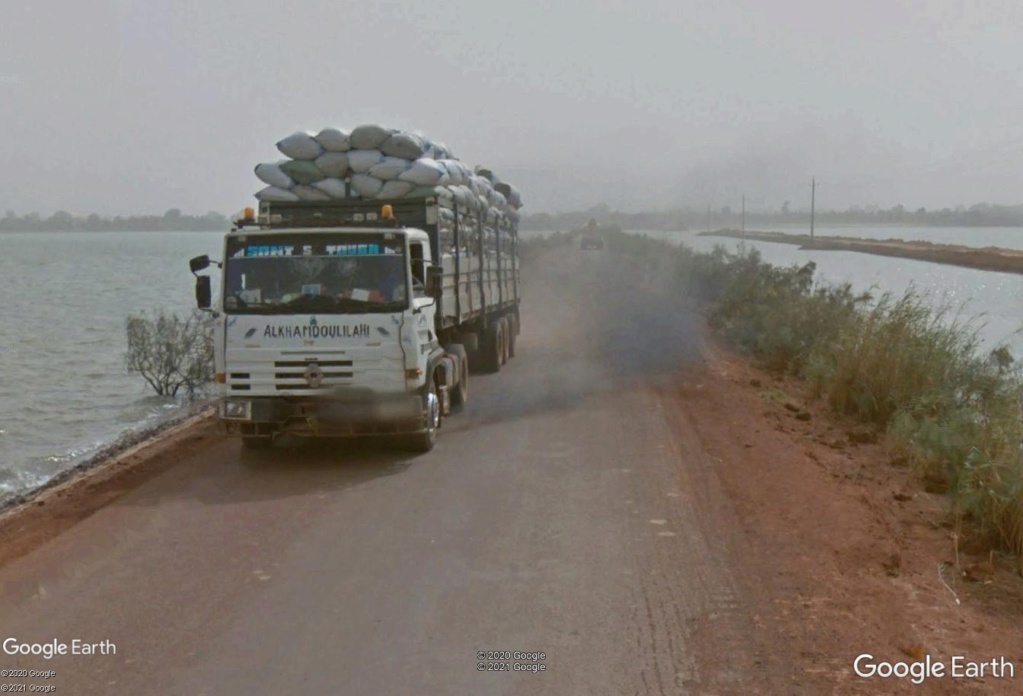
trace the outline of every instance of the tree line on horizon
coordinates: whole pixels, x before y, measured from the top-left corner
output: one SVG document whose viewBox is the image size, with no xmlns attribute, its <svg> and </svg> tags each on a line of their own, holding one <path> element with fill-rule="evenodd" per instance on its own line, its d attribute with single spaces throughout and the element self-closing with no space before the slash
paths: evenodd
<svg viewBox="0 0 1023 696">
<path fill-rule="evenodd" d="M 30 232 L 35 231 L 226 231 L 230 225 L 227 216 L 212 210 L 204 215 L 185 215 L 179 208 L 168 209 L 163 215 L 143 215 L 106 217 L 94 213 L 87 216 L 77 216 L 65 211 L 59 211 L 48 217 L 41 216 L 37 213 L 31 213 L 21 216 L 10 210 L 0 219 L 0 231 Z"/>
<path fill-rule="evenodd" d="M 519 229 L 530 231 L 565 231 L 582 229 L 591 218 L 602 224 L 615 224 L 624 229 L 643 230 L 686 230 L 699 231 L 709 228 L 739 228 L 742 223 L 742 212 L 727 206 L 712 210 L 691 208 L 623 214 L 602 203 L 587 210 L 556 213 L 535 213 L 522 216 Z M 885 209 L 874 206 L 856 206 L 843 211 L 816 209 L 814 217 L 817 225 L 903 225 L 945 227 L 1023 227 L 1023 205 L 1008 206 L 985 204 L 930 210 L 922 207 L 912 211 L 900 205 Z M 745 216 L 746 228 L 754 228 L 775 225 L 809 225 L 810 210 L 792 210 L 787 201 L 778 211 L 747 211 Z"/>
<path fill-rule="evenodd" d="M 713 210 L 690 208 L 632 213 L 617 212 L 604 203 L 585 210 L 553 213 L 541 212 L 523 215 L 519 229 L 530 231 L 549 231 L 582 229 L 592 218 L 602 224 L 616 224 L 624 229 L 655 230 L 702 230 L 708 228 L 738 228 L 742 223 L 742 212 L 726 206 Z M 79 217 L 66 211 L 59 211 L 46 218 L 35 212 L 20 216 L 10 209 L 0 220 L 0 231 L 220 231 L 230 229 L 229 217 L 213 210 L 203 215 L 187 215 L 173 207 L 161 215 L 101 216 L 95 213 Z M 905 225 L 947 227 L 1023 227 L 1023 205 L 1007 206 L 982 203 L 971 206 L 930 210 L 922 207 L 912 211 L 900 205 L 885 209 L 874 206 L 856 206 L 843 211 L 817 210 L 814 219 L 818 225 Z M 778 211 L 746 211 L 745 226 L 752 228 L 776 225 L 800 225 L 809 223 L 810 210 L 792 210 L 787 201 Z"/>
</svg>

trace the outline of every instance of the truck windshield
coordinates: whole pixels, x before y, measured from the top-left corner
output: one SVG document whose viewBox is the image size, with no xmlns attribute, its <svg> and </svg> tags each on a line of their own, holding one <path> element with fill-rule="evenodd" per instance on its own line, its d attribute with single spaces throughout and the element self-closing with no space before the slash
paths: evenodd
<svg viewBox="0 0 1023 696">
<path fill-rule="evenodd" d="M 403 237 L 395 234 L 312 234 L 244 235 L 228 239 L 225 279 L 224 311 L 230 314 L 301 313 L 378 313 L 398 311 L 408 306 L 407 276 Z"/>
</svg>

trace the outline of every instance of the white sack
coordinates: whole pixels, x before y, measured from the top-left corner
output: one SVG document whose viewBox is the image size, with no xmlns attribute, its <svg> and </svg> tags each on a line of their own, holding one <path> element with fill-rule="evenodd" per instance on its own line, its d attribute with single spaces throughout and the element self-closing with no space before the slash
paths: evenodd
<svg viewBox="0 0 1023 696">
<path fill-rule="evenodd" d="M 313 161 L 293 160 L 280 163 L 280 169 L 292 179 L 299 184 L 308 184 L 326 177 Z"/>
<path fill-rule="evenodd" d="M 352 148 L 350 141 L 350 136 L 349 132 L 340 130 L 336 128 L 328 127 L 320 131 L 314 138 L 326 151 L 333 152 L 346 152 Z"/>
<path fill-rule="evenodd" d="M 408 160 L 414 160 L 422 157 L 425 153 L 425 145 L 422 139 L 414 134 L 404 133 L 399 132 L 392 135 L 383 143 L 378 148 L 386 155 L 400 158 Z"/>
<path fill-rule="evenodd" d="M 430 158 L 420 158 L 412 163 L 411 167 L 406 171 L 401 174 L 398 178 L 403 181 L 407 181 L 420 186 L 426 186 L 435 185 L 441 182 L 441 179 L 447 175 L 446 169 Z"/>
<path fill-rule="evenodd" d="M 365 174 L 375 165 L 383 161 L 384 156 L 379 150 L 371 149 L 355 149 L 347 153 L 348 163 L 352 172 L 359 174 Z"/>
<path fill-rule="evenodd" d="M 324 149 L 314 138 L 311 133 L 303 132 L 296 132 L 276 143 L 278 150 L 288 157 L 297 160 L 313 160 L 323 153 Z"/>
<path fill-rule="evenodd" d="M 409 194 L 416 187 L 412 183 L 395 180 L 391 180 L 385 182 L 382 188 L 376 195 L 377 198 L 384 199 L 389 199 L 402 198 Z"/>
<path fill-rule="evenodd" d="M 276 187 L 284 189 L 290 189 L 295 185 L 295 181 L 280 169 L 280 165 L 288 160 L 284 160 L 274 163 L 261 163 L 255 167 L 255 173 L 260 180 L 272 187 Z"/>
<path fill-rule="evenodd" d="M 378 148 L 391 137 L 393 131 L 378 125 L 361 125 L 352 130 L 350 137 L 350 142 L 352 149 L 361 149 L 366 150 Z"/>
<path fill-rule="evenodd" d="M 282 202 L 292 202 L 300 200 L 299 196 L 289 190 L 273 186 L 268 186 L 255 194 L 256 198 L 261 201 Z"/>
<path fill-rule="evenodd" d="M 342 199 L 346 198 L 347 184 L 343 179 L 335 178 L 328 178 L 314 183 L 313 186 L 320 191 L 324 192 L 333 199 Z"/>
<path fill-rule="evenodd" d="M 345 153 L 339 152 L 328 151 L 318 157 L 315 161 L 315 165 L 322 171 L 325 176 L 335 178 L 343 178 L 348 171 L 349 167 L 348 157 Z"/>
<path fill-rule="evenodd" d="M 419 198 L 436 196 L 435 187 L 431 186 L 419 186 L 414 188 L 406 194 L 406 197 L 411 198 Z M 412 183 L 410 182 L 401 182 L 404 183 Z"/>
<path fill-rule="evenodd" d="M 434 156 L 435 159 L 455 159 L 454 155 L 447 146 L 442 143 L 434 143 L 433 148 L 435 153 Z"/>
<path fill-rule="evenodd" d="M 361 196 L 365 198 L 370 198 L 379 193 L 383 186 L 384 182 L 367 174 L 356 174 L 351 177 L 351 184 L 353 189 Z"/>
<path fill-rule="evenodd" d="M 385 156 L 380 162 L 372 166 L 368 172 L 370 175 L 385 181 L 397 179 L 399 175 L 409 169 L 412 164 L 411 160 L 395 157 Z"/>
<path fill-rule="evenodd" d="M 438 164 L 444 167 L 448 175 L 448 184 L 453 185 L 459 185 L 463 183 L 463 176 L 460 161 L 449 159 L 438 160 Z"/>
</svg>

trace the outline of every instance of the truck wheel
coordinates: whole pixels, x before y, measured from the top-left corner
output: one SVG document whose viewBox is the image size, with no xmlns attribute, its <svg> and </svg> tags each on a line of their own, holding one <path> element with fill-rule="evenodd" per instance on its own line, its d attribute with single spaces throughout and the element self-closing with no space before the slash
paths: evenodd
<svg viewBox="0 0 1023 696">
<path fill-rule="evenodd" d="M 509 316 L 508 320 L 509 328 L 507 342 L 508 340 L 508 358 L 509 360 L 515 357 L 515 349 L 518 331 L 517 320 L 515 316 Z"/>
<path fill-rule="evenodd" d="M 482 371 L 488 373 L 495 373 L 499 372 L 502 362 L 503 348 L 503 336 L 500 322 L 495 321 L 488 324 L 482 341 L 480 360 Z"/>
<path fill-rule="evenodd" d="M 429 388 L 426 397 L 426 427 L 424 431 L 408 437 L 408 449 L 418 453 L 426 453 L 432 450 L 436 441 L 437 431 L 440 425 L 440 405 L 435 382 L 431 376 Z"/>
<path fill-rule="evenodd" d="M 451 394 L 451 402 L 453 407 L 461 407 L 466 404 L 468 397 L 468 387 L 469 371 L 467 353 L 464 346 L 460 344 L 452 344 L 446 347 L 446 351 L 455 358 L 456 368 L 458 371 L 458 383 Z"/>
<path fill-rule="evenodd" d="M 498 321 L 501 327 L 501 363 L 502 365 L 506 364 L 509 358 L 510 325 L 507 318 L 502 318 Z"/>
</svg>

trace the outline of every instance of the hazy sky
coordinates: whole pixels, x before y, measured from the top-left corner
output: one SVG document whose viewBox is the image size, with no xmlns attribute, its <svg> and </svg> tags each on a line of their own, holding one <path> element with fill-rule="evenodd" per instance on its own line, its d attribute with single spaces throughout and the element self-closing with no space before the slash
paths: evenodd
<svg viewBox="0 0 1023 696">
<path fill-rule="evenodd" d="M 864 204 L 940 207 L 979 202 L 1022 203 L 1023 192 L 1023 2 L 1014 1 L 882 0 L 633 1 L 315 0 L 270 4 L 245 0 L 53 0 L 43 3 L 7 3 L 0 13 L 0 210 L 117 214 L 182 209 L 189 213 L 232 212 L 250 204 L 261 184 L 252 171 L 255 164 L 280 158 L 273 144 L 295 130 L 374 123 L 424 131 L 471 165 L 484 164 L 521 188 L 528 212 L 574 209 L 603 201 L 624 210 L 685 205 L 737 206 L 743 191 L 750 207 L 806 206 L 812 174 L 822 182 L 817 201 L 825 209 Z"/>
</svg>

